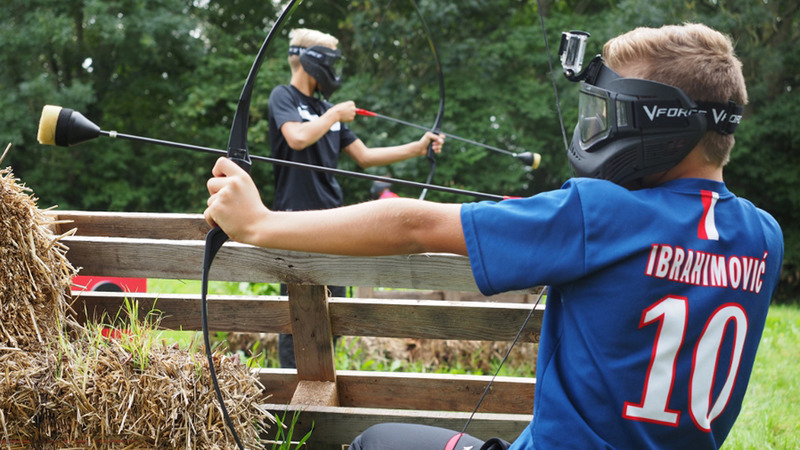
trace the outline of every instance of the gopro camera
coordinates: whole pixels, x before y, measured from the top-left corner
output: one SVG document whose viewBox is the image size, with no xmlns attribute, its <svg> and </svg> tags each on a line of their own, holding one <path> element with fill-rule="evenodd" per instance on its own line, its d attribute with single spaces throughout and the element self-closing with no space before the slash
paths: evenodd
<svg viewBox="0 0 800 450">
<path fill-rule="evenodd" d="M 562 37 L 559 50 L 559 57 L 566 77 L 571 79 L 581 72 L 587 41 L 590 36 L 589 33 L 582 31 L 572 31 L 568 32 L 562 32 Z"/>
</svg>

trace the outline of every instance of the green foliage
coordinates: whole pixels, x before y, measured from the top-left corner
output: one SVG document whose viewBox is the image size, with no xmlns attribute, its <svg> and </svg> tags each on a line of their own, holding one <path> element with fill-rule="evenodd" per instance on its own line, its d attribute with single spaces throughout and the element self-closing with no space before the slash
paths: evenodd
<svg viewBox="0 0 800 450">
<path fill-rule="evenodd" d="M 519 359 L 509 358 L 501 367 L 502 355 L 493 354 L 487 362 L 485 348 L 491 343 L 482 343 L 482 347 L 476 347 L 473 353 L 458 351 L 459 345 L 455 344 L 448 355 L 441 354 L 439 358 L 427 357 L 396 359 L 389 358 L 382 354 L 380 348 L 371 348 L 367 352 L 359 337 L 339 339 L 336 345 L 335 358 L 336 370 L 346 370 L 448 374 L 493 375 L 499 370 L 498 376 L 535 377 L 535 370 L 529 359 Z M 507 351 L 511 343 L 501 343 L 503 353 Z M 424 346 L 429 344 L 420 344 Z"/>
<path fill-rule="evenodd" d="M 737 143 L 727 170 L 728 184 L 734 192 L 753 201 L 756 205 L 772 214 L 783 228 L 785 241 L 785 256 L 782 277 L 782 289 L 776 299 L 780 303 L 798 298 L 791 293 L 800 291 L 800 230 L 797 226 L 800 221 L 800 179 L 800 125 L 795 121 L 788 121 L 784 118 L 800 116 L 800 100 L 795 92 L 785 92 L 763 107 L 757 115 L 752 116 L 740 125 L 741 133 L 737 132 Z"/>
<path fill-rule="evenodd" d="M 270 283 L 227 282 L 215 281 L 210 281 L 208 289 L 209 294 L 223 295 L 279 295 L 279 285 Z M 160 292 L 179 293 L 183 294 L 200 292 L 200 280 L 179 280 L 157 279 L 147 279 L 148 292 Z"/>
<path fill-rule="evenodd" d="M 800 52 L 796 44 L 800 34 L 800 4 L 789 0 L 762 2 L 695 1 L 676 2 L 665 0 L 624 0 L 619 3 L 622 13 L 617 20 L 625 29 L 631 24 L 652 26 L 689 21 L 705 23 L 730 35 L 735 42 L 737 54 L 743 62 L 743 68 L 748 88 L 749 102 L 745 111 L 745 117 L 736 133 L 737 142 L 725 171 L 726 182 L 733 192 L 752 201 L 757 206 L 771 213 L 783 228 L 785 241 L 785 255 L 782 282 L 775 300 L 779 302 L 796 301 L 800 287 L 800 203 L 800 198 L 796 194 L 800 189 L 800 127 L 795 119 L 800 112 L 796 91 L 800 84 L 800 73 L 795 69 L 800 61 Z"/>
<path fill-rule="evenodd" d="M 313 432 L 313 422 L 312 425 L 312 429 L 297 442 L 292 442 L 296 424 L 299 419 L 300 413 L 299 411 L 294 411 L 290 424 L 286 425 L 286 413 L 281 417 L 276 417 L 277 434 L 275 440 L 276 441 L 271 448 L 273 450 L 289 450 L 302 448 Z"/>
<path fill-rule="evenodd" d="M 63 209 L 174 212 L 201 212 L 214 157 L 134 142 L 102 138 L 69 149 L 36 144 L 36 128 L 42 105 L 55 104 L 78 110 L 104 129 L 225 149 L 238 96 L 256 53 L 277 16 L 280 4 L 242 0 L 169 0 L 146 2 L 139 0 L 87 0 L 76 2 L 49 0 L 7 0 L 0 4 L 0 91 L 0 142 L 14 144 L 6 161 L 35 192 L 43 206 L 58 205 Z M 694 21 L 706 23 L 733 36 L 744 67 L 750 100 L 726 176 L 731 189 L 772 213 L 782 225 L 786 240 L 786 260 L 780 299 L 795 299 L 800 288 L 800 225 L 797 219 L 800 166 L 798 155 L 797 95 L 800 57 L 797 1 L 737 2 L 722 0 L 557 0 L 538 2 L 515 0 L 476 0 L 453 2 L 419 0 L 419 5 L 437 44 L 445 78 L 446 98 L 443 131 L 513 151 L 529 150 L 543 154 L 542 168 L 531 172 L 513 158 L 450 140 L 440 157 L 434 183 L 473 190 L 522 196 L 556 188 L 569 177 L 538 7 L 541 2 L 567 139 L 571 137 L 577 103 L 577 87 L 561 77 L 556 54 L 561 30 L 580 29 L 592 32 L 587 55 L 597 54 L 606 39 L 637 26 Z M 426 126 L 433 125 L 439 98 L 436 69 L 427 38 L 409 2 L 304 0 L 268 50 L 257 81 L 250 112 L 249 148 L 253 154 L 268 155 L 267 99 L 273 86 L 290 81 L 286 55 L 288 29 L 309 26 L 338 36 L 346 61 L 343 86 L 332 101 L 355 100 L 358 106 Z M 349 126 L 371 147 L 391 145 L 418 139 L 422 131 L 360 116 Z M 370 168 L 367 172 L 421 181 L 428 174 L 428 163 L 423 157 L 386 167 Z M 367 200 L 370 181 L 340 177 L 347 204 Z M 267 205 L 272 197 L 272 169 L 266 164 L 255 164 L 252 173 Z M 431 192 L 428 199 L 461 202 L 474 199 Z M 417 197 L 417 189 L 397 187 L 399 195 Z M 349 170 L 361 170 L 346 156 L 339 167 Z"/>
<path fill-rule="evenodd" d="M 451 140 L 440 155 L 435 180 L 437 184 L 511 195 L 526 195 L 559 186 L 567 176 L 562 140 L 554 107 L 555 103 L 536 11 L 523 1 L 461 2 L 443 5 L 439 2 L 420 2 L 421 9 L 436 41 L 445 77 L 445 113 L 442 131 L 517 152 L 528 150 L 544 154 L 543 169 L 533 172 L 508 156 Z M 346 36 L 353 41 L 345 74 L 348 79 L 337 98 L 354 98 L 359 105 L 401 119 L 431 126 L 438 108 L 439 95 L 434 60 L 417 17 L 407 5 L 394 5 L 387 11 L 375 8 L 373 2 L 358 2 L 343 27 Z M 371 146 L 390 145 L 418 138 L 421 132 L 374 119 L 359 118 L 350 126 Z M 397 177 L 422 180 L 428 172 L 427 162 L 420 159 L 374 170 Z M 347 197 L 356 186 L 358 197 L 347 199 L 352 202 L 365 199 L 368 185 L 341 179 Z M 448 201 L 473 201 L 469 198 L 431 192 L 429 199 Z M 416 197 L 417 191 L 400 187 L 399 194 Z M 454 17 L 471 18 L 454 21 Z"/>
<path fill-rule="evenodd" d="M 151 350 L 159 338 L 155 333 L 161 319 L 161 312 L 154 307 L 140 318 L 140 310 L 138 301 L 125 298 L 124 303 L 114 320 L 114 326 L 117 333 L 121 347 L 131 355 L 133 365 L 140 370 L 146 369 L 149 364 Z"/>
<path fill-rule="evenodd" d="M 191 1 L 169 0 L 152 5 L 139 1 L 109 1 L 89 0 L 82 2 L 37 1 L 27 2 L 13 0 L 0 6 L 0 44 L 5 49 L 0 56 L 0 88 L 9 102 L 1 112 L 0 139 L 12 141 L 15 149 L 9 161 L 46 204 L 57 204 L 64 208 L 126 210 L 187 210 L 187 196 L 200 206 L 204 195 L 201 174 L 187 169 L 199 166 L 194 155 L 171 153 L 140 144 L 99 140 L 75 148 L 59 149 L 39 145 L 35 142 L 37 119 L 44 104 L 56 104 L 78 110 L 105 129 L 119 129 L 125 133 L 151 135 L 180 140 L 185 138 L 173 129 L 177 124 L 172 117 L 174 105 L 183 101 L 183 94 L 202 53 L 202 43 L 191 35 L 198 25 L 191 12 Z"/>
</svg>

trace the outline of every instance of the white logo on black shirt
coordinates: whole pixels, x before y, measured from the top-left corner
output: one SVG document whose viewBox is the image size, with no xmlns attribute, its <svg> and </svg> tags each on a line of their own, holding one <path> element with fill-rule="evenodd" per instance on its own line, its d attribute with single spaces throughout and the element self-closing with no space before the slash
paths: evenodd
<svg viewBox="0 0 800 450">
<path fill-rule="evenodd" d="M 309 122 L 315 120 L 319 118 L 319 114 L 312 114 L 308 109 L 308 105 L 301 104 L 296 108 L 299 114 L 303 120 Z M 330 131 L 336 132 L 340 131 L 341 127 L 341 122 L 336 122 L 330 127 Z"/>
</svg>

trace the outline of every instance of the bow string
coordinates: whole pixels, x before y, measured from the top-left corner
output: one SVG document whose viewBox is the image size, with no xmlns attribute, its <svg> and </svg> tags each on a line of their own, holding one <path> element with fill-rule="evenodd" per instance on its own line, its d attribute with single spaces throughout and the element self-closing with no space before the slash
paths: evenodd
<svg viewBox="0 0 800 450">
<path fill-rule="evenodd" d="M 435 61 L 438 81 L 439 99 L 438 112 L 431 130 L 435 134 L 440 134 L 445 108 L 445 88 L 443 71 L 436 44 L 431 31 L 418 5 L 415 0 L 409 0 L 417 14 L 425 31 L 429 45 Z M 427 149 L 426 156 L 430 165 L 429 173 L 426 180 L 426 184 L 431 184 L 436 168 L 437 162 L 433 148 L 433 142 L 430 142 Z M 424 200 L 429 189 L 425 188 L 418 199 Z"/>
</svg>

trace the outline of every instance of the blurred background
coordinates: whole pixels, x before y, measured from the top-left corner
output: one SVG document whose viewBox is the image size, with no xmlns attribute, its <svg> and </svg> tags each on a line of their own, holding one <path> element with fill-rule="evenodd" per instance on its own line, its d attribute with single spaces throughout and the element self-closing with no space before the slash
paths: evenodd
<svg viewBox="0 0 800 450">
<path fill-rule="evenodd" d="M 225 149 L 236 104 L 255 55 L 285 2 L 245 0 L 4 0 L 0 5 L 0 144 L 13 146 L 5 161 L 39 198 L 39 207 L 100 211 L 203 212 L 207 195 L 205 182 L 216 157 L 140 143 L 102 138 L 69 148 L 41 146 L 36 139 L 39 116 L 45 103 L 76 109 L 105 130 Z M 513 0 L 417 0 L 439 50 L 446 87 L 443 131 L 515 152 L 530 151 L 543 154 L 542 166 L 533 172 L 513 158 L 451 139 L 439 159 L 433 183 L 496 194 L 525 196 L 560 187 L 569 174 L 537 2 Z M 779 302 L 798 301 L 800 288 L 800 103 L 794 90 L 800 88 L 799 5 L 795 0 L 729 1 L 605 0 L 541 1 L 541 5 L 568 139 L 576 120 L 577 86 L 563 79 L 557 57 L 560 32 L 575 29 L 591 32 L 587 61 L 607 39 L 632 28 L 690 21 L 705 23 L 732 36 L 744 67 L 750 99 L 725 176 L 730 189 L 773 214 L 785 229 L 786 256 Z M 429 127 L 435 122 L 439 99 L 436 65 L 422 24 L 409 0 L 304 0 L 268 49 L 252 98 L 249 147 L 252 154 L 269 155 L 267 101 L 272 87 L 289 82 L 287 31 L 301 26 L 337 35 L 344 58 L 344 84 L 330 101 L 354 100 L 357 106 Z M 350 126 L 368 146 L 393 145 L 421 137 L 422 131 L 374 118 L 358 117 Z M 424 182 L 429 169 L 427 159 L 419 158 L 368 172 Z M 347 204 L 369 200 L 370 181 L 340 177 Z M 271 166 L 254 163 L 252 174 L 268 205 L 273 191 Z M 430 191 L 429 200 L 467 202 L 475 199 Z M 392 189 L 401 196 L 418 197 L 418 190 L 396 186 Z M 339 168 L 361 170 L 345 156 Z"/>
</svg>

